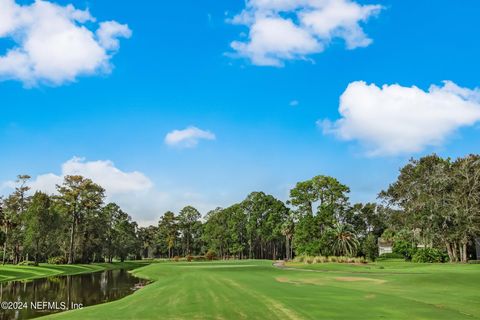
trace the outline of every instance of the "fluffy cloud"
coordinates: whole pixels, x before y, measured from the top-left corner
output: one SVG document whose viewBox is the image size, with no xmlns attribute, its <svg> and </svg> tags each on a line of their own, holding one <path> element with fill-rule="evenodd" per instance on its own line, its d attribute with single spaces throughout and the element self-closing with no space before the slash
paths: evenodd
<svg viewBox="0 0 480 320">
<path fill-rule="evenodd" d="M 119 47 L 118 37 L 130 38 L 131 30 L 126 26 L 113 21 L 101 22 L 95 32 L 88 28 L 96 21 L 88 10 L 77 10 L 72 5 L 62 6 L 46 1 L 38 0 L 30 5 L 19 5 L 13 0 L 0 0 L 0 38 L 10 38 L 15 43 L 4 55 L 0 56 L 0 79 L 5 80 L 9 79 L 22 81 L 28 87 L 44 83 L 52 85 L 60 85 L 64 83 L 74 81 L 79 76 L 100 73 L 108 73 L 111 69 L 110 59 Z"/>
<path fill-rule="evenodd" d="M 64 176 L 71 175 L 81 175 L 92 180 L 105 188 L 107 196 L 123 195 L 123 194 L 147 191 L 153 187 L 153 183 L 143 173 L 135 171 L 133 172 L 124 172 L 115 167 L 114 163 L 107 160 L 87 161 L 83 158 L 74 157 L 63 164 L 60 176 L 50 173 L 38 176 L 30 183 L 30 187 L 34 190 L 38 190 L 50 193 L 55 193 L 56 189 L 54 185 L 62 183 Z"/>
<path fill-rule="evenodd" d="M 442 86 L 432 85 L 426 92 L 416 87 L 403 87 L 397 84 L 379 87 L 373 83 L 369 85 L 362 81 L 350 83 L 340 99 L 339 111 L 342 117 L 333 123 L 328 120 L 319 121 L 319 125 L 323 128 L 325 133 L 331 133 L 344 140 L 357 140 L 367 146 L 370 155 L 392 155 L 406 153 L 418 152 L 429 146 L 437 146 L 443 143 L 447 137 L 460 128 L 473 125 L 480 120 L 480 89 L 464 89 L 449 81 L 445 81 Z"/>
<path fill-rule="evenodd" d="M 174 189 L 170 187 L 168 192 L 157 189 L 152 182 L 145 174 L 136 171 L 130 172 L 123 171 L 116 167 L 114 163 L 108 160 L 88 161 L 82 158 L 75 157 L 62 164 L 60 173 L 50 173 L 39 175 L 33 178 L 29 184 L 33 193 L 38 190 L 51 194 L 56 194 L 56 185 L 62 183 L 65 175 L 80 175 L 89 178 L 103 187 L 106 191 L 107 201 L 117 203 L 137 221 L 141 226 L 156 224 L 160 216 L 169 209 L 177 212 L 186 205 L 193 205 L 202 212 L 205 213 L 217 206 L 202 195 L 182 188 Z M 13 181 L 0 182 L 0 193 L 8 194 L 17 184 Z"/>
<path fill-rule="evenodd" d="M 247 0 L 245 9 L 229 21 L 234 24 L 246 25 L 249 29 L 248 39 L 241 41 L 232 41 L 231 46 L 239 56 L 249 58 L 254 65 L 273 66 L 282 66 L 285 60 L 300 59 L 306 59 L 309 54 L 322 52 L 333 38 L 340 38 L 344 40 L 348 49 L 368 46 L 372 41 L 364 32 L 360 24 L 372 16 L 378 14 L 382 7 L 378 5 L 362 5 L 350 0 Z"/>
<path fill-rule="evenodd" d="M 209 131 L 202 130 L 196 127 L 192 126 L 182 130 L 174 130 L 166 135 L 165 139 L 165 143 L 171 146 L 184 147 L 189 148 L 194 147 L 198 144 L 200 139 L 209 140 L 216 140 L 216 135 Z"/>
</svg>

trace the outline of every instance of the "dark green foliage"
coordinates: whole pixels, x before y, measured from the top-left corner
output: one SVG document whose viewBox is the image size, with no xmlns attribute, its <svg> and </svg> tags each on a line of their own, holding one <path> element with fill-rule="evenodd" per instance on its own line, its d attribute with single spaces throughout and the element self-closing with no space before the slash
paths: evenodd
<svg viewBox="0 0 480 320">
<path fill-rule="evenodd" d="M 416 246 L 412 245 L 412 243 L 411 242 L 406 240 L 398 239 L 393 242 L 393 253 L 394 253 L 407 261 L 410 261 L 415 254 L 417 250 Z"/>
<path fill-rule="evenodd" d="M 379 195 L 384 204 L 367 203 L 350 205 L 349 188 L 332 177 L 321 175 L 297 183 L 291 191 L 287 204 L 264 192 L 252 192 L 242 201 L 225 208 L 217 208 L 203 216 L 195 207 L 187 206 L 177 213 L 166 212 L 156 226 L 140 227 L 115 203 L 105 204 L 105 190 L 90 179 L 79 176 L 66 176 L 55 196 L 37 192 L 32 197 L 27 184 L 29 176 L 19 175 L 15 192 L 0 200 L 0 234 L 1 256 L 4 263 L 18 263 L 24 260 L 58 263 L 83 263 L 131 259 L 175 258 L 190 261 L 215 258 L 224 259 L 292 259 L 297 255 L 363 257 L 374 261 L 378 254 L 377 238 L 393 242 L 393 253 L 379 258 L 400 258 L 422 262 L 439 262 L 447 260 L 466 262 L 471 241 L 480 231 L 480 156 L 472 155 L 453 161 L 433 155 L 413 160 L 401 169 L 397 181 Z M 417 246 L 429 248 L 417 250 Z"/>
<path fill-rule="evenodd" d="M 58 231 L 60 226 L 61 220 L 60 216 L 54 205 L 54 201 L 46 194 L 41 192 L 36 192 L 32 198 L 25 214 L 24 242 L 25 250 L 34 260 L 37 264 L 40 260 L 44 261 L 46 257 L 59 253 L 55 245 L 57 242 L 59 235 Z"/>
<path fill-rule="evenodd" d="M 322 255 L 329 255 L 324 252 L 320 249 L 327 247 L 326 245 L 322 246 L 322 241 L 324 245 L 330 240 L 327 238 L 321 239 L 322 235 L 316 217 L 312 215 L 306 215 L 299 220 L 295 227 L 295 230 L 293 244 L 297 255 L 307 255 L 311 256 Z"/>
<path fill-rule="evenodd" d="M 362 251 L 367 259 L 372 260 L 370 261 L 375 261 L 378 256 L 378 249 L 377 236 L 374 235 L 376 234 L 369 234 L 365 239 L 362 244 Z"/>
<path fill-rule="evenodd" d="M 347 224 L 343 224 L 337 223 L 334 227 L 329 229 L 327 232 L 331 240 L 330 246 L 336 256 L 346 256 L 351 257 L 356 255 L 359 245 L 358 241 L 352 226 Z"/>
<path fill-rule="evenodd" d="M 193 252 L 198 252 L 201 247 L 201 230 L 202 226 L 200 221 L 201 215 L 198 210 L 191 206 L 183 207 L 178 216 L 178 227 L 181 235 L 180 238 L 183 257 L 184 256 Z"/>
<path fill-rule="evenodd" d="M 450 260 L 454 262 L 467 262 L 467 247 L 470 240 L 480 232 L 480 155 L 470 155 L 453 161 L 449 158 L 444 159 L 434 154 L 416 160 L 412 160 L 400 170 L 400 174 L 396 181 L 385 191 L 379 194 L 389 205 L 403 209 L 392 220 L 392 226 L 398 230 L 402 229 L 411 230 L 415 243 L 438 248 L 445 248 Z"/>
<path fill-rule="evenodd" d="M 417 252 L 413 255 L 412 260 L 412 262 L 421 263 L 438 263 L 445 262 L 447 259 L 447 255 L 443 252 L 437 249 L 431 248 L 424 248 L 417 250 Z"/>
<path fill-rule="evenodd" d="M 6 235 L 4 231 L 0 230 L 0 245 L 2 245 L 3 246 L 6 241 L 7 237 L 6 239 Z"/>
<path fill-rule="evenodd" d="M 404 259 L 404 257 L 403 255 L 398 253 L 393 253 L 393 252 L 391 253 L 385 253 L 379 256 L 378 259 Z"/>
</svg>

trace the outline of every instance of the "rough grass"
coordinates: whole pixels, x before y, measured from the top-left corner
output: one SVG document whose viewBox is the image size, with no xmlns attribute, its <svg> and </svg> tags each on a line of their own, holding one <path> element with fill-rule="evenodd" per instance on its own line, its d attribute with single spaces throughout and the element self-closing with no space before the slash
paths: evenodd
<svg viewBox="0 0 480 320">
<path fill-rule="evenodd" d="M 305 265 L 287 265 L 287 269 L 274 268 L 271 261 L 249 261 L 236 262 L 172 263 L 153 264 L 134 270 L 137 275 L 151 279 L 155 282 L 129 296 L 114 302 L 50 316 L 45 319 L 277 319 L 475 319 L 480 319 L 480 265 L 433 265 L 398 262 L 383 262 L 365 265 L 331 264 Z"/>
</svg>

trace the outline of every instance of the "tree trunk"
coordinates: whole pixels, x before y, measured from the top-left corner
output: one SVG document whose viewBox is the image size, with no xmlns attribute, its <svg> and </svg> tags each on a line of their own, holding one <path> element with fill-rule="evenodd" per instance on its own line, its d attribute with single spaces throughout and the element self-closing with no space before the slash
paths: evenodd
<svg viewBox="0 0 480 320">
<path fill-rule="evenodd" d="M 3 248 L 3 259 L 2 264 L 5 265 L 6 252 L 7 248 L 8 231 L 8 227 L 6 225 L 5 230 L 5 240 Z"/>
<path fill-rule="evenodd" d="M 39 244 L 37 240 L 36 246 L 36 250 L 34 258 L 35 260 L 35 265 L 38 265 L 38 260 Z"/>
<path fill-rule="evenodd" d="M 288 236 L 286 236 L 286 259 L 287 261 L 290 260 L 290 244 Z"/>
<path fill-rule="evenodd" d="M 463 263 L 467 263 L 467 242 L 463 242 L 462 245 L 462 254 L 461 258 Z"/>
<path fill-rule="evenodd" d="M 452 248 L 453 258 L 454 258 L 453 262 L 457 262 L 459 261 L 457 253 L 458 252 L 457 248 L 457 244 L 455 243 L 454 242 Z"/>
<path fill-rule="evenodd" d="M 73 264 L 73 256 L 74 238 L 76 222 L 76 219 L 74 218 L 72 223 L 70 237 L 69 251 L 68 260 L 68 264 Z"/>
<path fill-rule="evenodd" d="M 455 262 L 454 259 L 454 257 L 450 243 L 446 242 L 446 247 L 450 262 Z"/>
</svg>

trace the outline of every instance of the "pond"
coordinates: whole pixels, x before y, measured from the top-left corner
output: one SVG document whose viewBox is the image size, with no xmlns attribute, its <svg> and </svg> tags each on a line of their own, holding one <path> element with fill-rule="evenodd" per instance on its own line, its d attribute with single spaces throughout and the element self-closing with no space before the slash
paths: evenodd
<svg viewBox="0 0 480 320">
<path fill-rule="evenodd" d="M 134 276 L 124 269 L 117 269 L 85 274 L 66 276 L 58 276 L 38 279 L 27 282 L 15 281 L 0 283 L 0 300 L 2 304 L 0 310 L 0 320 L 21 319 L 30 319 L 50 314 L 94 305 L 119 299 L 130 294 L 146 285 L 148 281 Z M 7 301 L 9 305 L 4 305 Z"/>
</svg>

